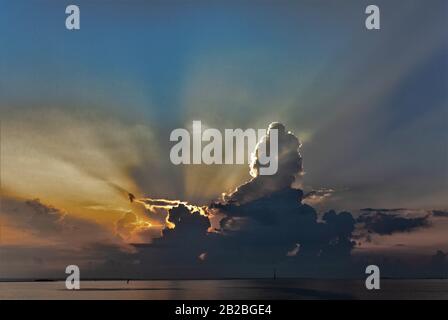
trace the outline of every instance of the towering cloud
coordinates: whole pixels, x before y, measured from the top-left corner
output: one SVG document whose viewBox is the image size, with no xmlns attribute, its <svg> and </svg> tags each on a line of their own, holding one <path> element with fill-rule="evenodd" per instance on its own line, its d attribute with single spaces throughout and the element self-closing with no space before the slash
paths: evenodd
<svg viewBox="0 0 448 320">
<path fill-rule="evenodd" d="M 251 172 L 255 173 L 253 179 L 237 188 L 231 194 L 224 196 L 224 200 L 213 203 L 210 208 L 224 214 L 225 218 L 220 221 L 220 231 L 227 243 L 224 247 L 233 245 L 236 252 L 244 251 L 246 256 L 266 262 L 282 261 L 288 258 L 301 258 L 306 257 L 314 261 L 331 257 L 335 262 L 348 257 L 355 243 L 350 239 L 354 229 L 355 221 L 350 213 L 346 212 L 338 213 L 331 211 L 324 214 L 321 221 L 318 220 L 318 214 L 311 206 L 302 203 L 303 194 L 302 190 L 291 187 L 295 179 L 302 171 L 302 159 L 299 152 L 300 142 L 291 132 L 287 132 L 283 124 L 273 123 L 269 127 L 279 129 L 279 169 L 276 175 L 268 176 L 256 175 L 259 166 L 256 156 L 257 150 L 251 166 Z M 269 139 L 269 135 L 259 143 L 258 148 Z"/>
<path fill-rule="evenodd" d="M 274 192 L 290 187 L 297 177 L 302 171 L 302 159 L 299 151 L 300 143 L 297 137 L 292 132 L 287 132 L 285 126 L 277 122 L 269 124 L 267 135 L 261 139 L 257 145 L 252 156 L 252 160 L 250 164 L 250 172 L 253 177 L 250 181 L 238 187 L 233 193 L 224 196 L 225 202 L 232 202 L 243 203 L 255 200 Z M 258 158 L 259 151 L 262 147 L 269 152 L 270 129 L 278 129 L 278 169 L 275 175 L 259 175 L 259 170 L 261 165 Z"/>
</svg>

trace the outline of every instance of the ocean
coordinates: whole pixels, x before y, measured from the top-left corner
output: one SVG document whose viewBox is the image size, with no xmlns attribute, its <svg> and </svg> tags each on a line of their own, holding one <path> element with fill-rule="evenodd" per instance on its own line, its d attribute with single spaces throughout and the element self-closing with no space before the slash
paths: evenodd
<svg viewBox="0 0 448 320">
<path fill-rule="evenodd" d="M 82 281 L 80 290 L 66 290 L 64 281 L 36 282 L 0 282 L 0 299 L 110 299 L 114 300 L 119 299 L 180 300 L 186 299 L 193 300 L 222 300 L 259 299 L 263 300 L 280 299 L 418 299 L 448 299 L 448 279 L 432 279 L 402 280 L 382 279 L 380 290 L 366 290 L 363 280 L 294 279 L 240 279 L 236 280 L 157 280 L 112 281 Z"/>
</svg>

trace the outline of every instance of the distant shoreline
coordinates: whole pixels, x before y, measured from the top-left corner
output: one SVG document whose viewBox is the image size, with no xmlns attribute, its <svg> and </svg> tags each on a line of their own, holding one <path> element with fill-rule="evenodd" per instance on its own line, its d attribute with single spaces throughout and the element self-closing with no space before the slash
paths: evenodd
<svg viewBox="0 0 448 320">
<path fill-rule="evenodd" d="M 165 278 L 149 279 L 115 278 L 102 278 L 98 279 L 88 278 L 83 279 L 83 281 L 111 281 L 122 282 L 133 281 L 133 282 L 140 281 L 138 282 L 145 281 L 222 281 L 245 280 L 270 280 L 274 281 L 281 280 L 306 280 L 329 281 L 352 281 L 356 280 L 363 281 L 366 279 L 360 278 L 312 278 L 290 277 L 277 277 L 276 279 L 270 278 Z M 35 279 L 0 279 L 0 283 L 4 283 L 37 282 L 35 283 L 44 282 L 62 282 L 66 280 L 65 278 L 57 278 L 53 279 L 41 278 L 37 278 Z M 429 277 L 427 278 L 423 277 L 419 278 L 405 278 L 385 277 L 381 280 L 448 280 L 448 278 L 433 278 Z"/>
</svg>

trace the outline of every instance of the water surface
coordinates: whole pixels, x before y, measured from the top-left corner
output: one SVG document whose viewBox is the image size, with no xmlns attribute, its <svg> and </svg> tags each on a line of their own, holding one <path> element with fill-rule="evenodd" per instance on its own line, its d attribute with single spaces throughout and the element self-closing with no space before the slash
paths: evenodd
<svg viewBox="0 0 448 320">
<path fill-rule="evenodd" d="M 440 280 L 381 280 L 381 290 L 366 290 L 362 280 L 329 280 L 307 279 L 251 279 L 249 280 L 171 280 L 129 281 L 81 281 L 81 290 L 66 290 L 64 281 L 44 282 L 0 282 L 0 299 L 152 299 L 166 299 L 170 300 L 185 299 L 201 300 L 216 299 L 448 299 L 448 279 Z"/>
</svg>

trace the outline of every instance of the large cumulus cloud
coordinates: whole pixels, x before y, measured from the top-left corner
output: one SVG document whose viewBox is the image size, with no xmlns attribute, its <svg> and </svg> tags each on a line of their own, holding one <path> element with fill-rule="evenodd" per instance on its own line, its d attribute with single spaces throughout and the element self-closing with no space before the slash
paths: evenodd
<svg viewBox="0 0 448 320">
<path fill-rule="evenodd" d="M 324 214 L 321 221 L 318 221 L 318 214 L 311 206 L 302 203 L 303 194 L 302 190 L 293 188 L 292 185 L 297 177 L 302 173 L 302 158 L 299 152 L 300 142 L 294 134 L 287 132 L 285 126 L 279 123 L 274 123 L 269 126 L 269 130 L 274 128 L 278 130 L 279 136 L 279 153 L 278 172 L 270 176 L 255 175 L 253 179 L 239 187 L 232 193 L 224 197 L 224 201 L 214 203 L 210 206 L 225 214 L 226 218 L 221 221 L 221 232 L 237 238 L 242 245 L 252 246 L 251 250 L 256 251 L 262 249 L 268 259 L 278 259 L 287 255 L 292 249 L 300 247 L 294 256 L 305 255 L 314 257 L 332 255 L 337 251 L 341 256 L 347 256 L 354 244 L 350 239 L 354 226 L 355 221 L 349 212 L 338 213 L 331 211 Z M 257 173 L 259 165 L 256 156 L 251 166 L 251 170 Z M 269 139 L 269 135 L 259 143 L 266 143 Z"/>
<path fill-rule="evenodd" d="M 256 147 L 253 153 L 252 160 L 250 164 L 250 172 L 253 177 L 250 181 L 241 185 L 233 192 L 224 196 L 225 201 L 242 203 L 251 201 L 282 189 L 290 187 L 297 177 L 302 171 L 302 158 L 299 152 L 300 143 L 297 137 L 292 133 L 287 131 L 284 125 L 277 122 L 269 124 L 267 135 L 263 137 Z M 270 140 L 270 131 L 275 128 L 278 133 L 278 171 L 273 175 L 260 175 L 259 170 L 261 165 L 258 158 L 259 150 L 269 150 Z"/>
<path fill-rule="evenodd" d="M 310 198 L 310 194 L 304 196 L 303 191 L 293 187 L 297 178 L 302 174 L 302 158 L 299 152 L 300 144 L 298 138 L 279 123 L 274 123 L 269 126 L 279 130 L 279 171 L 271 176 L 258 175 L 257 151 L 261 144 L 269 142 L 269 132 L 257 146 L 250 168 L 253 178 L 222 198 L 201 209 L 180 201 L 169 201 L 143 200 L 144 204 L 152 209 L 156 207 L 168 207 L 167 226 L 152 244 L 139 246 L 139 253 L 142 260 L 152 264 L 153 269 L 158 265 L 169 265 L 176 264 L 180 267 L 176 272 L 204 276 L 208 271 L 211 276 L 230 275 L 253 275 L 264 266 L 263 272 L 269 272 L 271 267 L 289 267 L 292 271 L 291 275 L 328 276 L 353 276 L 353 270 L 357 270 L 360 275 L 362 269 L 352 254 L 356 244 L 354 240 L 363 241 L 357 233 L 361 230 L 361 234 L 374 234 L 381 236 L 399 232 L 411 232 L 430 225 L 429 215 L 415 216 L 404 214 L 401 209 L 364 209 L 358 219 L 348 212 L 338 212 L 331 210 L 319 214 L 310 204 L 304 203 L 305 198 Z M 211 231 L 211 221 L 218 216 L 222 217 L 215 229 Z M 332 189 L 325 189 L 325 195 L 332 192 Z M 247 266 L 247 273 L 239 273 Z"/>
<path fill-rule="evenodd" d="M 205 265 L 214 266 L 215 277 L 225 269 L 235 271 L 235 268 L 243 269 L 245 265 L 252 267 L 251 272 L 255 272 L 253 266 L 270 266 L 290 260 L 308 262 L 314 265 L 331 261 L 335 263 L 345 263 L 349 260 L 351 251 L 355 244 L 351 239 L 355 226 L 355 220 L 350 213 L 330 211 L 320 215 L 309 205 L 302 203 L 303 191 L 291 186 L 302 172 L 302 158 L 299 152 L 300 143 L 296 136 L 290 132 L 280 123 L 272 123 L 269 128 L 279 130 L 279 164 L 277 173 L 270 176 L 258 175 L 257 151 L 261 144 L 269 142 L 269 132 L 256 147 L 254 159 L 250 165 L 253 178 L 202 211 L 181 203 L 170 202 L 167 218 L 167 227 L 163 230 L 160 238 L 154 240 L 152 244 L 147 246 L 138 246 L 142 257 L 151 256 L 152 264 L 158 261 L 177 263 L 188 262 L 196 266 Z M 214 231 L 210 229 L 212 216 L 219 216 L 223 217 Z M 141 201 L 148 205 L 165 205 L 167 202 Z"/>
<path fill-rule="evenodd" d="M 306 257 L 313 259 L 320 259 L 331 258 L 335 260 L 344 259 L 348 257 L 354 245 L 351 236 L 354 229 L 355 221 L 350 213 L 346 212 L 337 213 L 333 211 L 325 212 L 320 220 L 317 212 L 310 206 L 301 202 L 302 191 L 291 188 L 286 188 L 253 201 L 243 204 L 228 203 L 222 204 L 213 205 L 227 216 L 221 222 L 221 232 L 227 237 L 226 241 L 234 242 L 235 247 L 244 248 L 247 256 L 261 257 L 261 260 L 272 262 L 284 260 L 287 256 Z M 295 248 L 300 248 L 294 255 L 290 252 Z"/>
</svg>

